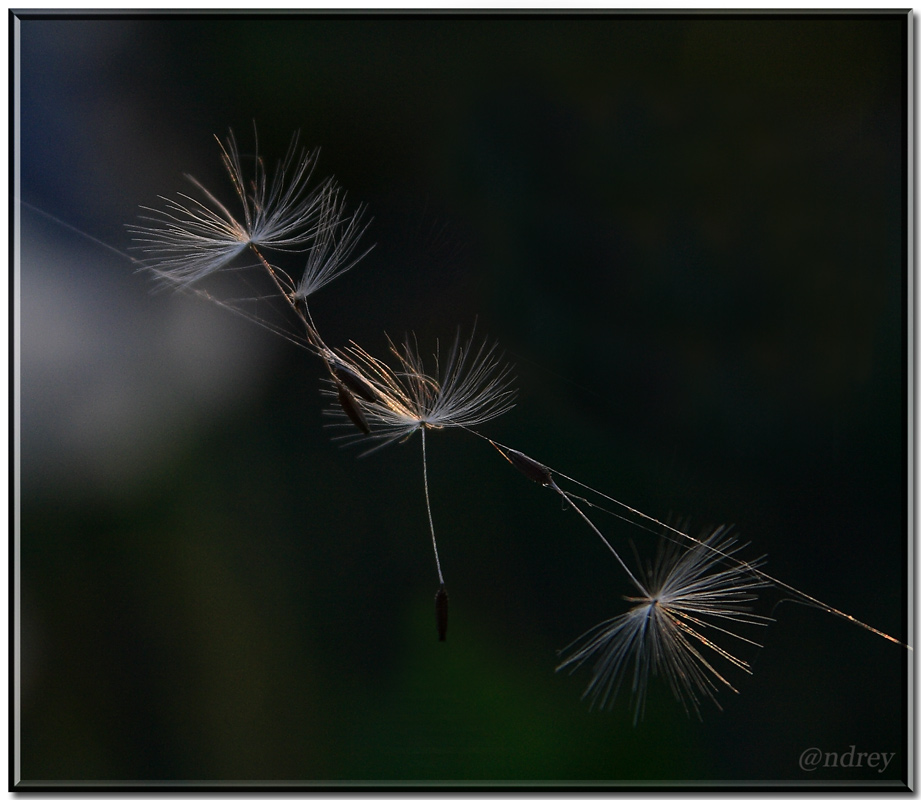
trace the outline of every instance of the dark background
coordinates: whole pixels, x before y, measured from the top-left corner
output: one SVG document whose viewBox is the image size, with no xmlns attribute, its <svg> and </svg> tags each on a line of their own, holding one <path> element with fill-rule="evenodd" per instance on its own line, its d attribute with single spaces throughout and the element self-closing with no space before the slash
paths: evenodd
<svg viewBox="0 0 921 800">
<path fill-rule="evenodd" d="M 523 479 L 482 442 L 455 430 L 429 438 L 430 492 L 451 605 L 448 642 L 436 642 L 432 601 L 437 584 L 425 513 L 418 437 L 365 458 L 336 444 L 323 426 L 319 363 L 290 343 L 201 300 L 160 292 L 126 260 L 74 230 L 128 253 L 139 206 L 188 188 L 186 172 L 231 200 L 213 137 L 233 128 L 245 152 L 257 123 L 260 150 L 273 165 L 298 129 L 304 144 L 322 146 L 319 174 L 332 174 L 374 215 L 372 255 L 317 296 L 310 306 L 327 341 L 385 353 L 386 337 L 416 331 L 426 349 L 472 327 L 498 341 L 518 374 L 518 407 L 483 432 L 658 518 L 686 521 L 692 534 L 724 521 L 769 560 L 767 572 L 899 638 L 906 634 L 905 17 L 691 16 L 21 18 L 18 22 L 22 222 L 21 259 L 20 753 L 23 780 L 421 781 L 824 781 L 905 779 L 907 654 L 866 631 L 769 591 L 760 610 L 776 618 L 751 651 L 753 677 L 725 671 L 738 689 L 689 719 L 658 680 L 637 728 L 626 691 L 609 714 L 578 700 L 590 673 L 554 674 L 558 650 L 595 623 L 622 612 L 631 588 L 599 540 L 549 493 Z M 798 768 L 804 749 L 843 752 L 894 752 L 888 771 Z M 598 514 L 594 518 L 626 557 L 655 550 L 650 534 Z"/>
</svg>

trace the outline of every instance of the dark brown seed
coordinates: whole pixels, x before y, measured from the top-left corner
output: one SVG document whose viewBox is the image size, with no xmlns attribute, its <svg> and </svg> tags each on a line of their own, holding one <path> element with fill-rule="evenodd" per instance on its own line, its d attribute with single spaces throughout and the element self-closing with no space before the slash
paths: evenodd
<svg viewBox="0 0 921 800">
<path fill-rule="evenodd" d="M 435 594 L 435 601 L 436 623 L 439 641 L 445 641 L 447 628 L 448 602 L 448 596 L 443 583 Z"/>
<path fill-rule="evenodd" d="M 342 384 L 337 384 L 338 392 L 338 400 L 343 410 L 356 427 L 366 435 L 370 434 L 371 430 L 362 412 L 354 398 Z"/>
<path fill-rule="evenodd" d="M 550 486 L 553 482 L 552 475 L 549 469 L 543 465 L 520 452 L 516 450 L 508 448 L 504 448 L 500 450 L 513 465 L 527 477 L 543 486 Z"/>
<path fill-rule="evenodd" d="M 375 402 L 376 398 L 371 386 L 361 377 L 351 369 L 341 364 L 335 363 L 330 363 L 330 368 L 334 376 L 339 383 L 343 385 L 353 394 L 369 402 Z"/>
</svg>

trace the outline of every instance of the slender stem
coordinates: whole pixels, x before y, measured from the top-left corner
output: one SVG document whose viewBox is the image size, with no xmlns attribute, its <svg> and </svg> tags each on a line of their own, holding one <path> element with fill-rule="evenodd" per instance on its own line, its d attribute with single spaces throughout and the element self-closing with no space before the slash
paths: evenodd
<svg viewBox="0 0 921 800">
<path fill-rule="evenodd" d="M 749 570 L 752 574 L 795 597 L 806 604 L 849 622 L 888 641 L 913 651 L 913 647 L 888 634 L 768 574 L 749 563 L 734 557 L 682 531 L 636 509 L 577 480 L 556 470 L 540 465 L 550 474 L 551 472 L 613 503 L 631 513 L 667 531 L 706 549 L 717 555 L 722 559 Z M 563 497 L 566 502 L 579 513 L 597 535 L 601 538 L 637 585 L 637 581 L 618 554 L 597 528 L 577 506 L 568 493 L 558 487 L 552 478 L 550 484 L 545 484 Z M 615 516 L 644 530 L 649 530 L 633 520 L 621 516 L 610 510 L 594 504 L 582 498 L 578 498 L 588 505 Z M 472 429 L 464 427 L 467 431 L 490 443 L 501 452 L 510 448 L 494 441 Z"/>
<path fill-rule="evenodd" d="M 273 268 L 262 254 L 255 244 L 250 243 L 250 250 L 254 253 L 266 270 L 278 289 L 280 293 L 293 308 L 294 302 L 278 277 L 275 268 Z M 290 281 L 290 277 L 284 275 Z"/>
<path fill-rule="evenodd" d="M 307 310 L 301 311 L 280 280 L 275 270 L 255 245 L 251 244 L 250 248 L 257 257 L 271 278 L 282 297 L 286 300 L 293 311 L 304 323 L 306 330 L 308 342 L 321 351 L 327 349 L 314 325 Z"/>
<path fill-rule="evenodd" d="M 561 490 L 553 480 L 548 486 L 555 491 L 577 512 L 608 548 L 634 584 L 640 591 L 643 596 L 648 596 L 648 590 L 640 582 L 631 571 L 615 549 L 600 531 L 574 502 L 565 491 Z"/>
<path fill-rule="evenodd" d="M 426 441 L 425 432 L 425 428 L 421 427 L 421 432 L 423 459 L 423 469 L 424 485 L 426 504 L 437 568 L 440 584 L 444 584 L 435 535 L 432 515 L 429 495 L 427 475 Z"/>
<path fill-rule="evenodd" d="M 147 266 L 144 262 L 92 235 L 72 225 L 40 208 L 20 199 L 19 204 L 67 229 L 93 243 L 113 253 L 142 268 Z"/>
<path fill-rule="evenodd" d="M 305 300 L 304 300 L 304 313 L 301 319 L 304 321 L 308 337 L 316 347 L 322 351 L 329 351 L 329 350 L 319 333 Z"/>
<path fill-rule="evenodd" d="M 913 650 L 913 646 L 903 643 L 898 639 L 794 587 L 787 583 L 768 574 L 746 562 L 736 558 L 684 532 L 631 507 L 623 502 L 602 493 L 570 477 L 558 473 L 563 477 L 638 516 L 674 534 L 712 551 L 721 558 L 747 569 L 757 577 L 770 583 L 808 605 L 838 617 L 909 650 Z M 591 503 L 587 503 L 602 511 L 614 513 Z M 621 515 L 613 514 L 622 519 Z M 630 520 L 626 521 L 636 524 Z"/>
</svg>

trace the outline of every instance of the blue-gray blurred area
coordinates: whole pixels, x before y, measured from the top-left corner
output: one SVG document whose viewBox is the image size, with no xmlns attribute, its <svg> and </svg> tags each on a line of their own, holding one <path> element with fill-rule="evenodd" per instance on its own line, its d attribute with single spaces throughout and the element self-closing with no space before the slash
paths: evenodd
<svg viewBox="0 0 921 800">
<path fill-rule="evenodd" d="M 419 435 L 364 458 L 325 426 L 322 363 L 283 337 L 197 297 L 157 289 L 124 227 L 164 196 L 193 190 L 188 173 L 229 204 L 234 200 L 215 139 L 233 129 L 242 150 L 278 162 L 297 130 L 303 145 L 322 147 L 317 176 L 333 175 L 373 215 L 371 255 L 311 300 L 313 318 L 330 345 L 355 341 L 377 356 L 412 330 L 426 352 L 451 340 L 458 326 L 497 341 L 517 372 L 518 406 L 481 432 L 648 514 L 700 532 L 730 522 L 752 557 L 768 553 L 768 573 L 900 639 L 907 631 L 906 16 L 201 16 L 46 17 L 17 15 L 19 61 L 21 441 L 19 746 L 23 781 L 423 782 L 574 785 L 581 781 L 902 781 L 907 771 L 907 652 L 858 627 L 767 590 L 757 609 L 776 621 L 736 647 L 754 674 L 718 665 L 735 687 L 689 718 L 662 680 L 653 680 L 644 720 L 634 727 L 629 673 L 612 711 L 597 711 L 580 699 L 591 670 L 556 675 L 557 652 L 593 625 L 624 611 L 633 588 L 601 541 L 551 493 L 518 474 L 486 443 L 461 431 L 430 432 L 428 487 L 450 602 L 447 642 L 437 641 L 433 600 L 438 585 L 424 500 Z M 589 508 L 589 514 L 630 564 L 653 557 L 656 536 Z M 894 752 L 888 768 L 799 768 L 806 748 L 841 753 Z M 213 290 L 233 294 L 238 273 L 230 270 Z M 287 324 L 268 306 L 260 320 Z"/>
</svg>

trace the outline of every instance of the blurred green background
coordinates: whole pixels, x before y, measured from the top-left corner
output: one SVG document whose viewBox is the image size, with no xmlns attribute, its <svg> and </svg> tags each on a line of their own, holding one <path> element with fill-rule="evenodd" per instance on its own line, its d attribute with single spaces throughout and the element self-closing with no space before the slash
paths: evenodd
<svg viewBox="0 0 921 800">
<path fill-rule="evenodd" d="M 622 612 L 631 588 L 597 538 L 549 493 L 526 481 L 483 442 L 455 431 L 429 437 L 430 492 L 451 605 L 448 642 L 436 641 L 433 604 L 437 581 L 427 527 L 418 437 L 365 458 L 336 444 L 323 424 L 319 363 L 281 338 L 197 299 L 158 292 L 130 262 L 75 233 L 74 228 L 126 253 L 139 206 L 188 187 L 186 172 L 231 200 L 213 137 L 233 128 L 245 151 L 257 124 L 260 150 L 273 165 L 297 130 L 306 146 L 322 145 L 319 175 L 333 174 L 374 215 L 372 255 L 317 296 L 311 308 L 327 342 L 385 353 L 386 337 L 414 330 L 427 349 L 462 325 L 497 339 L 518 374 L 518 407 L 483 432 L 658 518 L 687 521 L 694 534 L 725 521 L 769 559 L 768 572 L 900 638 L 906 633 L 906 16 L 351 16 L 20 17 L 18 21 L 22 222 L 21 259 L 20 776 L 27 781 L 520 782 L 903 780 L 908 766 L 906 653 L 854 626 L 768 593 L 762 611 L 775 617 L 753 658 L 753 677 L 726 672 L 738 689 L 690 720 L 659 681 L 636 728 L 627 693 L 607 713 L 579 701 L 590 674 L 555 675 L 556 652 L 594 624 Z M 896 754 L 883 775 L 868 769 L 800 771 L 798 757 L 808 747 L 842 753 L 850 749 Z M 596 521 L 627 557 L 656 548 L 648 533 L 596 514 Z"/>
</svg>

